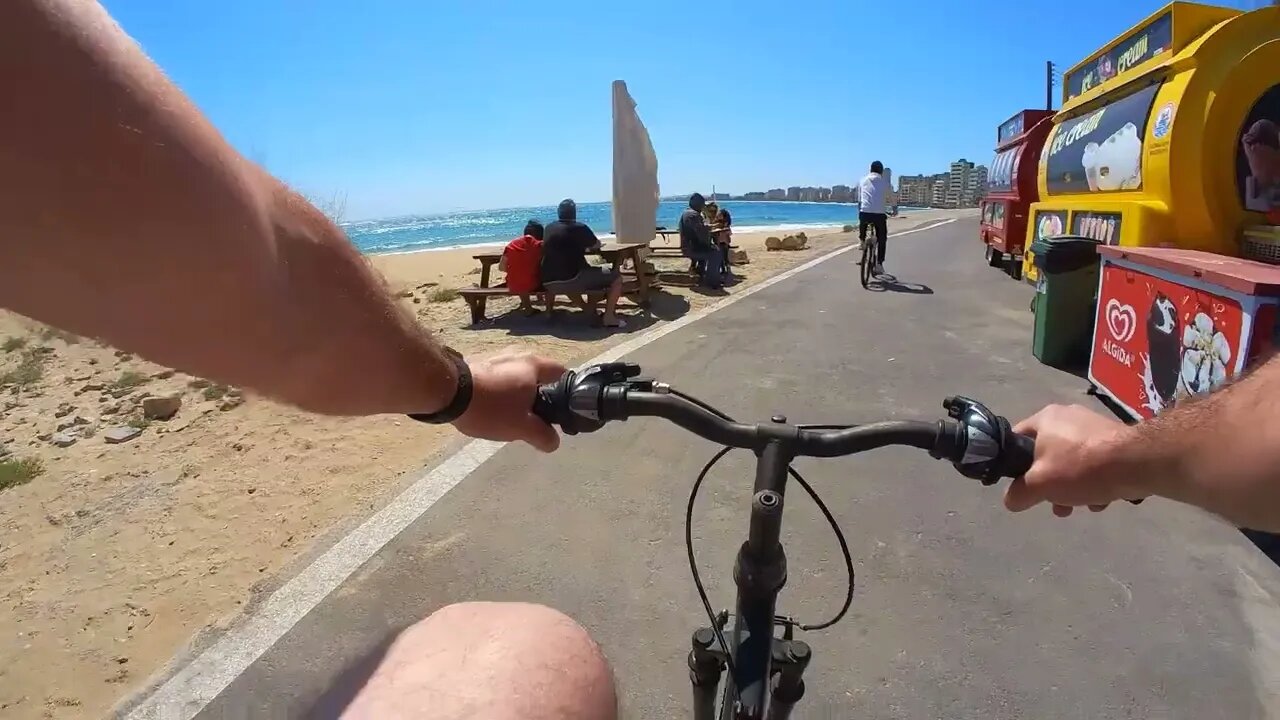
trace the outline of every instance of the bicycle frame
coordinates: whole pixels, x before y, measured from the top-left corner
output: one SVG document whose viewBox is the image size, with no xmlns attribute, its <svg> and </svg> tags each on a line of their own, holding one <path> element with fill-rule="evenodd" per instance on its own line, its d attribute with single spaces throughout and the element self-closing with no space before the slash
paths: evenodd
<svg viewBox="0 0 1280 720">
<path fill-rule="evenodd" d="M 732 630 L 726 638 L 728 649 L 718 647 L 713 628 L 701 628 L 694 633 L 689 660 L 695 720 L 714 720 L 717 689 L 729 657 L 735 674 L 725 680 L 719 720 L 786 720 L 804 693 L 802 675 L 811 654 L 807 644 L 791 639 L 792 625 L 784 621 L 784 638 L 775 638 L 777 596 L 787 581 L 786 557 L 780 541 L 781 524 L 789 465 L 796 455 L 785 440 L 770 440 L 758 454 L 748 536 L 739 550 L 733 574 L 738 589 Z M 722 630 L 728 619 L 723 612 L 717 622 Z M 776 417 L 773 421 L 783 425 L 786 418 Z"/>
</svg>

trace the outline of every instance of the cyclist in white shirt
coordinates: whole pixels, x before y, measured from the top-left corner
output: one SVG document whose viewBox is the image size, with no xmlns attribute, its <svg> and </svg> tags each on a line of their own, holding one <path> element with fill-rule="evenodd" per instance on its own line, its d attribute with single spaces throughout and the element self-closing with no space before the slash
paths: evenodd
<svg viewBox="0 0 1280 720">
<path fill-rule="evenodd" d="M 874 226 L 878 238 L 877 259 L 874 269 L 874 274 L 884 274 L 883 266 L 886 256 L 887 222 L 887 200 L 891 190 L 890 181 L 884 177 L 884 167 L 878 160 L 871 163 L 870 173 L 859 182 L 859 214 L 860 226 L 859 230 L 860 242 L 865 244 L 868 226 Z"/>
</svg>

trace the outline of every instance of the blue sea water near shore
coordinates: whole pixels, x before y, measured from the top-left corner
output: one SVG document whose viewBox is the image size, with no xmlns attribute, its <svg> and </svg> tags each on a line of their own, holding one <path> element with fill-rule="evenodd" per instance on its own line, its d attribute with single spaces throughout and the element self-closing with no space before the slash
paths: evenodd
<svg viewBox="0 0 1280 720">
<path fill-rule="evenodd" d="M 360 250 L 366 253 L 392 253 L 502 242 L 519 235 L 529 219 L 537 219 L 546 224 L 556 219 L 556 206 L 542 206 L 492 210 L 468 211 L 431 215 L 411 216 L 344 223 L 343 227 Z M 737 201 L 718 201 L 720 206 L 730 211 L 736 232 L 789 231 L 857 223 L 858 211 L 857 204 L 833 203 Z M 577 216 L 602 237 L 612 233 L 611 202 L 579 203 Z M 663 201 L 658 208 L 658 225 L 675 229 L 686 202 Z"/>
</svg>

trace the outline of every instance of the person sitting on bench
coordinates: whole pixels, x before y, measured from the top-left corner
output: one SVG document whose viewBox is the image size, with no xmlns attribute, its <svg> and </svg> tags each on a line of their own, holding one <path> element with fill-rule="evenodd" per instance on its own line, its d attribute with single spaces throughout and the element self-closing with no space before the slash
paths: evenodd
<svg viewBox="0 0 1280 720">
<path fill-rule="evenodd" d="M 721 254 L 713 242 L 710 231 L 703 217 L 702 212 L 706 204 L 705 199 L 700 193 L 694 193 L 690 198 L 688 207 L 681 215 L 679 225 L 682 253 L 693 261 L 701 280 L 701 284 L 709 289 L 720 290 L 723 286 L 721 260 Z"/>
<path fill-rule="evenodd" d="M 616 306 L 623 290 L 623 279 L 619 273 L 592 266 L 586 260 L 586 252 L 600 248 L 600 241 L 588 226 L 576 220 L 576 205 L 572 199 L 566 199 L 558 206 L 558 220 L 549 224 L 545 229 L 541 269 L 541 276 L 544 288 L 549 292 L 570 293 L 589 293 L 607 290 L 605 309 L 601 320 L 604 327 L 625 328 L 625 322 L 616 316 Z"/>
<path fill-rule="evenodd" d="M 721 254 L 721 265 L 725 281 L 733 280 L 730 259 L 732 240 L 732 233 L 731 226 L 732 220 L 730 212 L 723 208 L 718 210 L 715 220 L 712 224 L 711 231 L 717 247 Z"/>
<path fill-rule="evenodd" d="M 505 284 L 509 291 L 520 296 L 521 303 L 519 309 L 528 316 L 538 312 L 531 302 L 530 295 L 541 290 L 540 267 L 543 251 L 544 228 L 540 222 L 535 219 L 529 220 L 524 230 L 524 234 L 508 243 L 499 262 L 499 269 L 506 273 Z"/>
</svg>

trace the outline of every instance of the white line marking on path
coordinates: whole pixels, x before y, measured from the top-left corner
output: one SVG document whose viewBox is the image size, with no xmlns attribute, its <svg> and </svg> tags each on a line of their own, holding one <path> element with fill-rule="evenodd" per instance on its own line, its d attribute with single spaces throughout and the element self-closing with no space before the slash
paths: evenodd
<svg viewBox="0 0 1280 720">
<path fill-rule="evenodd" d="M 330 548 L 268 598 L 256 611 L 241 621 L 138 704 L 126 717 L 130 720 L 191 720 L 299 621 L 370 558 L 505 444 L 476 439 L 431 469 L 387 505 Z M 711 314 L 826 261 L 858 248 L 852 243 L 783 272 L 692 313 L 622 343 L 585 362 L 581 367 L 615 360 Z M 957 218 L 949 219 L 889 236 L 894 237 L 930 230 L 954 222 Z"/>
</svg>

